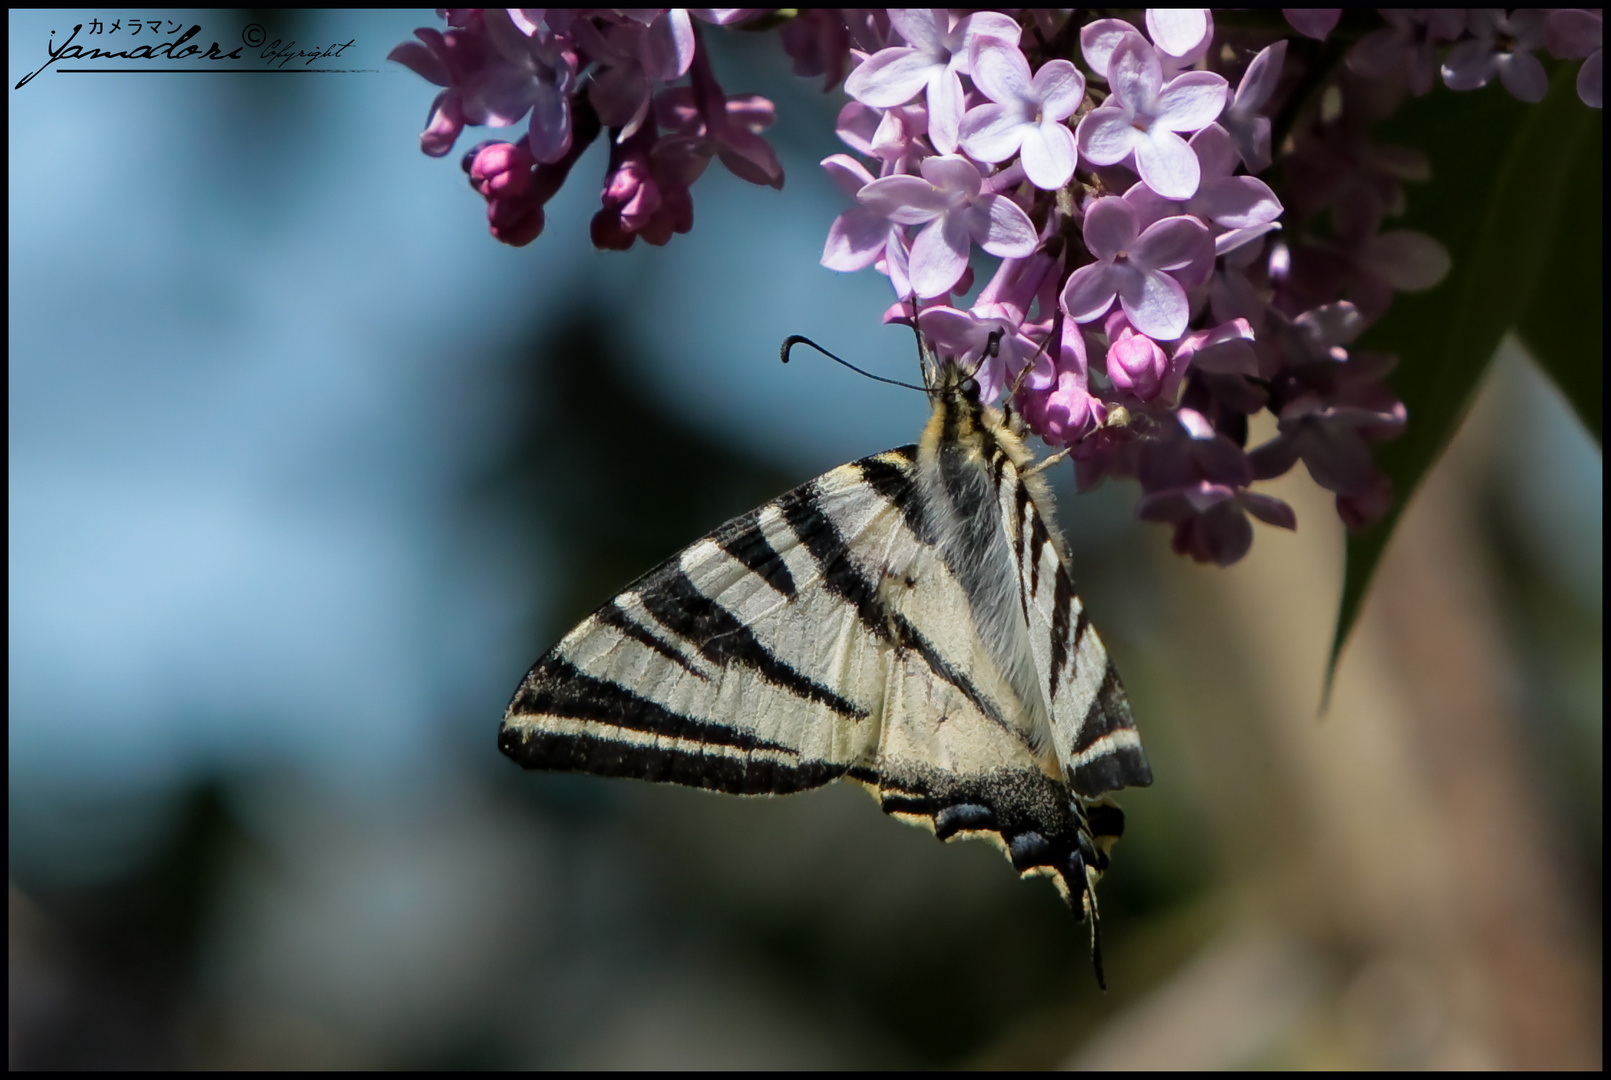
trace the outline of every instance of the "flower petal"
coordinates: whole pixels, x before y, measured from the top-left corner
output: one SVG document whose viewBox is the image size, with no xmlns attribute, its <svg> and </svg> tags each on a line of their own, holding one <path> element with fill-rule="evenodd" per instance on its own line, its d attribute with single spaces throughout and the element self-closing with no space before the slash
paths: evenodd
<svg viewBox="0 0 1611 1080">
<path fill-rule="evenodd" d="M 1135 128 L 1124 110 L 1117 108 L 1101 107 L 1086 115 L 1079 123 L 1077 133 L 1080 156 L 1091 164 L 1101 166 L 1116 164 L 1124 160 L 1146 136 Z"/>
<path fill-rule="evenodd" d="M 822 160 L 820 164 L 834 184 L 849 198 L 855 199 L 859 190 L 874 179 L 863 164 L 848 154 L 834 154 Z"/>
<path fill-rule="evenodd" d="M 1076 111 L 1084 95 L 1085 89 L 1085 79 L 1069 60 L 1056 59 L 1046 63 L 1034 74 L 1030 95 L 1039 100 L 1045 118 L 1060 121 L 1066 119 Z"/>
<path fill-rule="evenodd" d="M 909 48 L 887 48 L 879 51 L 862 63 L 846 78 L 845 89 L 849 95 L 867 105 L 879 108 L 889 108 L 907 103 L 928 87 L 931 70 L 936 66 L 932 59 L 917 50 Z"/>
<path fill-rule="evenodd" d="M 1125 271 L 1111 263 L 1097 262 L 1081 267 L 1072 273 L 1060 297 L 1061 306 L 1072 321 L 1079 323 L 1090 322 L 1106 314 L 1111 305 L 1120 285 L 1120 279 L 1126 276 Z"/>
<path fill-rule="evenodd" d="M 1173 79 L 1158 96 L 1154 124 L 1173 131 L 1196 131 L 1213 122 L 1223 111 L 1229 89 L 1227 81 L 1217 73 L 1202 71 L 1189 71 Z"/>
<path fill-rule="evenodd" d="M 1148 8 L 1144 16 L 1147 30 L 1157 48 L 1169 56 L 1194 62 L 1206 49 L 1212 34 L 1212 20 L 1208 9 Z"/>
<path fill-rule="evenodd" d="M 970 238 L 988 253 L 1005 258 L 1024 258 L 1033 253 L 1038 243 L 1038 237 L 1033 223 L 1025 211 L 1009 198 L 997 195 L 987 195 L 977 200 L 967 212 Z"/>
<path fill-rule="evenodd" d="M 1087 203 L 1083 228 L 1083 238 L 1088 249 L 1098 260 L 1109 261 L 1135 241 L 1138 231 L 1136 212 L 1123 198 L 1108 196 Z"/>
<path fill-rule="evenodd" d="M 919 233 L 912 246 L 910 265 L 911 282 L 914 290 L 919 297 L 926 299 L 945 294 L 961 277 L 967 266 L 968 244 L 964 225 L 952 222 L 955 215 L 948 215 L 932 222 Z"/>
<path fill-rule="evenodd" d="M 1025 174 L 1034 185 L 1043 190 L 1054 191 L 1066 184 L 1072 176 L 1077 162 L 1077 156 L 1074 135 L 1064 124 L 1049 119 L 1039 125 L 1025 126 L 1022 130 L 1021 160 Z"/>
<path fill-rule="evenodd" d="M 1185 290 L 1169 275 L 1160 271 L 1141 271 L 1121 282 L 1118 293 L 1122 309 L 1136 330 L 1158 341 L 1168 341 L 1179 337 L 1186 331 L 1190 312 Z"/>
<path fill-rule="evenodd" d="M 1548 77 L 1540 61 L 1530 52 L 1519 51 L 1510 55 L 1508 60 L 1502 60 L 1500 66 L 1501 84 L 1515 97 L 1522 102 L 1535 103 L 1542 100 L 1548 90 Z"/>
<path fill-rule="evenodd" d="M 877 260 L 884 252 L 891 227 L 884 218 L 866 207 L 858 206 L 844 212 L 832 223 L 820 262 L 822 266 L 831 270 L 849 272 L 863 269 Z"/>
<path fill-rule="evenodd" d="M 965 98 L 960 78 L 954 71 L 941 67 L 932 71 L 928 86 L 927 103 L 930 140 L 941 154 L 955 154 L 958 144 L 958 131 L 965 108 Z"/>
<path fill-rule="evenodd" d="M 1171 199 L 1188 199 L 1196 193 L 1200 180 L 1200 168 L 1197 158 L 1184 139 L 1172 131 L 1157 126 L 1136 141 L 1135 156 L 1137 171 L 1143 181 L 1158 194 Z"/>
<path fill-rule="evenodd" d="M 1108 80 L 1113 89 L 1114 96 L 1130 111 L 1150 115 L 1163 84 L 1161 63 L 1152 45 L 1138 33 L 1133 32 L 1122 38 L 1112 53 L 1108 67 Z"/>
<path fill-rule="evenodd" d="M 1080 32 L 1081 51 L 1088 67 L 1100 78 L 1107 79 L 1112 54 L 1126 35 L 1136 33 L 1136 27 L 1120 19 L 1110 18 L 1095 21 L 1083 27 Z"/>
<path fill-rule="evenodd" d="M 1359 254 L 1360 261 L 1372 269 L 1397 291 L 1418 292 L 1432 288 L 1446 277 L 1452 265 L 1449 253 L 1439 242 L 1426 234 L 1412 230 L 1396 230 L 1374 236 Z"/>
<path fill-rule="evenodd" d="M 949 14 L 943 10 L 927 9 L 888 9 L 890 24 L 910 45 L 931 55 L 941 52 L 944 48 L 944 38 L 949 26 Z"/>
<path fill-rule="evenodd" d="M 1000 104 L 1018 103 L 1032 97 L 1032 86 L 1029 64 L 1017 45 L 989 37 L 978 37 L 974 40 L 970 58 L 972 79 L 976 87 L 989 99 Z"/>
<path fill-rule="evenodd" d="M 978 160 L 991 163 L 1004 161 L 1019 151 L 1025 126 L 1020 115 L 1009 107 L 991 102 L 975 107 L 964 116 L 959 131 L 959 144 L 966 153 Z"/>
<path fill-rule="evenodd" d="M 965 158 L 955 155 L 927 157 L 919 167 L 924 178 L 949 197 L 948 204 L 954 203 L 954 196 L 959 194 L 968 199 L 978 196 L 983 181 L 977 166 Z"/>
<path fill-rule="evenodd" d="M 923 178 L 906 175 L 894 175 L 877 179 L 864 186 L 856 195 L 860 202 L 891 220 L 903 224 L 921 224 L 935 219 L 945 210 L 948 200 L 940 190 Z"/>
</svg>

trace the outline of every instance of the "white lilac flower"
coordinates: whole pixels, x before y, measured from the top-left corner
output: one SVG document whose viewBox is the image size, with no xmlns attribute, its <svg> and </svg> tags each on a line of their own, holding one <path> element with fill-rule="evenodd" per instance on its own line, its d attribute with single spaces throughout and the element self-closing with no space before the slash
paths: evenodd
<svg viewBox="0 0 1611 1080">
<path fill-rule="evenodd" d="M 1166 198 L 1185 199 L 1195 193 L 1199 180 L 1199 163 L 1180 132 L 1194 132 L 1213 122 L 1223 109 L 1229 87 L 1223 77 L 1208 71 L 1187 71 L 1164 84 L 1161 64 L 1154 48 L 1137 33 L 1126 35 L 1113 51 L 1108 68 L 1108 80 L 1114 91 L 1105 104 L 1087 115 L 1079 124 L 1078 141 L 1081 156 L 1095 165 L 1115 165 L 1133 156 L 1138 174 L 1155 191 Z"/>
</svg>

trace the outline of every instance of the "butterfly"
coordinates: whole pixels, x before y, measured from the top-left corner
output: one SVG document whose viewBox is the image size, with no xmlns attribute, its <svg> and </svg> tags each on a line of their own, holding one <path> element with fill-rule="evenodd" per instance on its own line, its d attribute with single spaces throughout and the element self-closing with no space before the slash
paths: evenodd
<svg viewBox="0 0 1611 1080">
<path fill-rule="evenodd" d="M 573 629 L 528 671 L 504 714 L 499 749 L 527 769 L 569 771 L 677 784 L 742 795 L 780 795 L 844 779 L 866 786 L 888 815 L 932 829 L 939 838 L 979 837 L 996 843 L 1022 875 L 1048 874 L 1078 915 L 1090 918 L 1098 980 L 1102 978 L 1094 887 L 1123 828 L 1123 813 L 1104 796 L 1116 788 L 1150 785 L 1151 773 L 1121 682 L 1073 587 L 1048 485 L 1025 444 L 1027 428 L 1013 410 L 981 403 L 978 382 L 956 363 L 941 361 L 919 341 L 932 414 L 919 442 L 845 464 L 723 525 L 640 578 Z"/>
</svg>

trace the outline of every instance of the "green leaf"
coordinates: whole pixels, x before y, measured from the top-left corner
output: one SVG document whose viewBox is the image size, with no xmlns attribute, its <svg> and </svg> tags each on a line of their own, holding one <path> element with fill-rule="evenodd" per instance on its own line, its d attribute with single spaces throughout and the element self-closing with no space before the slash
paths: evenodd
<svg viewBox="0 0 1611 1080">
<path fill-rule="evenodd" d="M 1575 95 L 1553 94 L 1542 107 L 1563 112 L 1559 125 L 1540 125 L 1539 134 L 1560 133 L 1562 154 L 1567 161 L 1561 213 L 1549 257 L 1541 272 L 1531 303 L 1520 317 L 1517 331 L 1531 354 L 1556 383 L 1596 442 L 1603 445 L 1603 128 L 1600 111 L 1583 108 Z"/>
<path fill-rule="evenodd" d="M 1584 362 L 1593 358 L 1594 431 L 1599 425 L 1600 215 L 1599 147 L 1601 114 L 1584 106 L 1574 93 L 1575 65 L 1558 66 L 1547 99 L 1536 106 L 1518 102 L 1496 83 L 1475 92 L 1453 93 L 1440 85 L 1428 96 L 1411 100 L 1375 134 L 1377 143 L 1411 145 L 1429 154 L 1434 185 L 1409 189 L 1407 214 L 1389 226 L 1418 229 L 1443 242 L 1454 260 L 1449 278 L 1427 293 L 1397 296 L 1390 311 L 1361 338 L 1357 347 L 1395 353 L 1401 361 L 1390 382 L 1409 410 L 1403 437 L 1377 448 L 1377 461 L 1395 485 L 1396 506 L 1381 522 L 1348 536 L 1343 589 L 1326 680 L 1328 699 L 1340 652 L 1357 618 L 1377 564 L 1405 507 L 1458 428 L 1504 334 L 1525 324 L 1528 339 L 1562 366 L 1551 370 L 1588 422 L 1580 397 Z M 1553 322 L 1538 316 L 1557 313 L 1553 289 L 1566 289 L 1582 306 L 1573 319 Z M 1592 299 L 1583 280 L 1560 281 L 1565 260 L 1594 267 Z M 1593 202 L 1591 234 L 1582 201 Z M 1593 176 L 1585 159 L 1593 152 Z M 1592 338 L 1592 352 L 1581 351 Z"/>
</svg>

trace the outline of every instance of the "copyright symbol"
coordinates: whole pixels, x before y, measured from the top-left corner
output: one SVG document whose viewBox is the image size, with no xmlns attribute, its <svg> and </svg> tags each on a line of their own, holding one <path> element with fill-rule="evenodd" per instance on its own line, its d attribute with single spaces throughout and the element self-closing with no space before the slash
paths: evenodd
<svg viewBox="0 0 1611 1080">
<path fill-rule="evenodd" d="M 254 23 L 248 25 L 243 29 L 241 37 L 244 44 L 250 48 L 256 48 L 262 45 L 266 38 L 266 32 L 261 25 Z"/>
</svg>

